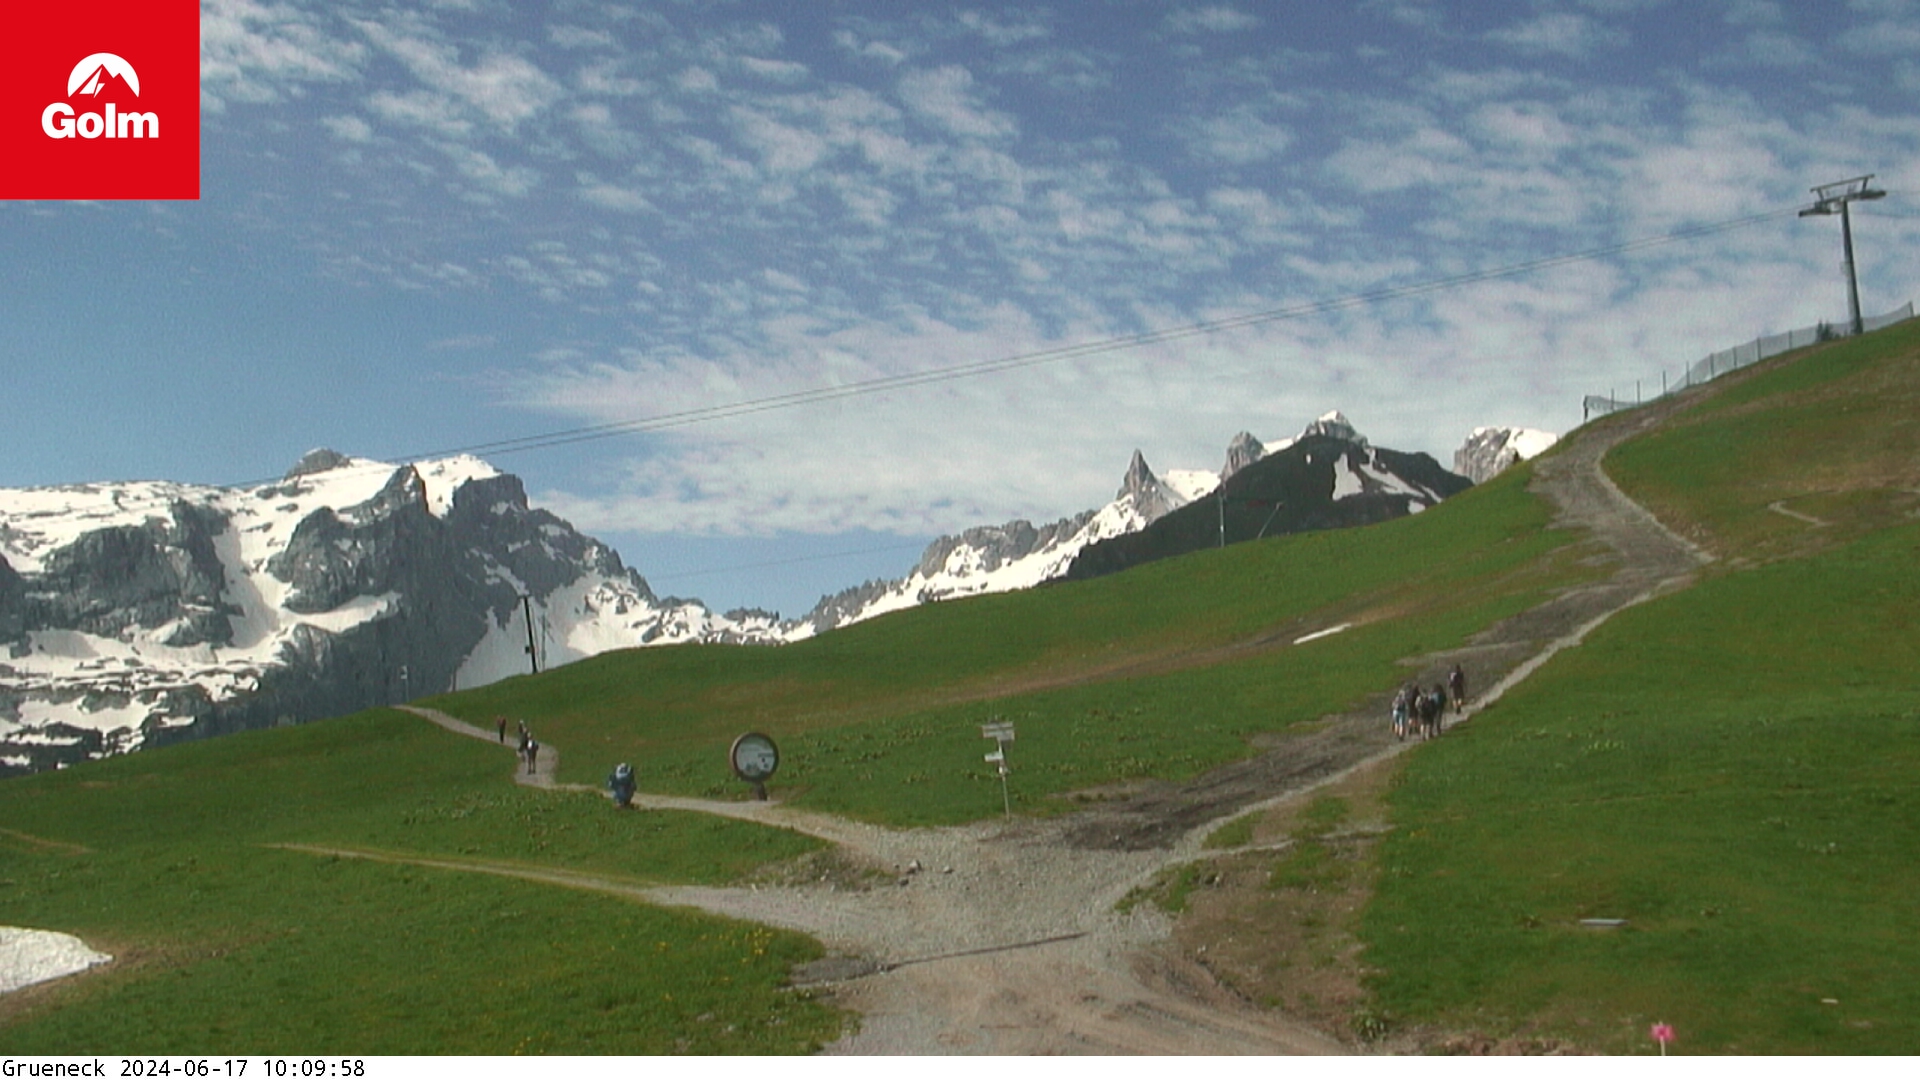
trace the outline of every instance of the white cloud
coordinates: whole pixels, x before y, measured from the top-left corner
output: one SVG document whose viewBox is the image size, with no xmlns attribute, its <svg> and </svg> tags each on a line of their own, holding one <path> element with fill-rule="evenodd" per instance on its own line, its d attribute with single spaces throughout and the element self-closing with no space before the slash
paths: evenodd
<svg viewBox="0 0 1920 1080">
<path fill-rule="evenodd" d="M 718 80 L 710 70 L 699 66 L 692 66 L 682 71 L 675 79 L 675 85 L 684 92 L 698 94 L 712 93 L 718 89 Z"/>
<path fill-rule="evenodd" d="M 1731 0 L 1723 19 L 1732 26 L 1767 27 L 1777 26 L 1785 21 L 1784 11 L 1776 0 Z"/>
<path fill-rule="evenodd" d="M 202 97 L 221 109 L 226 102 L 265 103 L 279 101 L 305 83 L 349 81 L 360 77 L 367 51 L 363 45 L 330 36 L 317 17 L 292 5 L 244 0 L 202 0 L 200 15 Z"/>
<path fill-rule="evenodd" d="M 1908 7 L 1893 8 L 1880 7 L 1867 10 L 1878 17 L 1853 25 L 1840 34 L 1836 40 L 1841 47 L 1857 54 L 1869 56 L 1912 56 L 1920 52 L 1920 13 Z"/>
<path fill-rule="evenodd" d="M 893 45 L 879 40 L 864 40 L 849 31 L 842 30 L 835 33 L 833 40 L 837 47 L 855 56 L 876 61 L 890 67 L 899 65 L 908 59 L 908 53 Z"/>
<path fill-rule="evenodd" d="M 1100 505 L 1112 496 L 1131 450 L 1141 448 L 1155 467 L 1216 467 L 1229 436 L 1244 428 L 1266 439 L 1291 434 L 1320 412 L 1341 407 L 1379 443 L 1446 456 L 1474 422 L 1510 422 L 1563 431 L 1577 420 L 1580 394 L 1630 389 L 1637 374 L 1650 393 L 1663 363 L 1671 370 L 1782 318 L 1812 313 L 1770 263 L 1735 259 L 1709 277 L 1650 266 L 1652 279 L 1601 263 L 1580 264 L 1524 279 L 1488 282 L 1421 302 L 1367 309 L 1345 317 L 1279 322 L 1191 341 L 668 430 L 630 459 L 613 490 L 544 493 L 541 500 L 586 529 L 718 535 L 829 534 L 857 529 L 919 536 L 1020 517 L 1043 522 Z M 1050 336 L 1017 309 L 994 308 L 972 328 L 925 318 L 831 329 L 800 317 L 775 326 L 770 344 L 702 361 L 682 355 L 576 365 L 525 385 L 530 403 L 596 423 L 788 394 L 976 360 L 1018 355 L 1099 335 L 1084 324 Z M 1371 284 L 1380 266 L 1320 266 L 1320 277 Z"/>
<path fill-rule="evenodd" d="M 828 142 L 814 132 L 781 122 L 758 110 L 737 106 L 728 111 L 731 123 L 744 143 L 758 153 L 764 166 L 774 173 L 794 173 L 811 169 L 827 156 L 831 148 Z"/>
<path fill-rule="evenodd" d="M 1167 24 L 1174 32 L 1183 34 L 1206 33 L 1232 33 L 1250 30 L 1260 26 L 1261 22 L 1258 18 L 1226 6 L 1209 6 L 1198 8 L 1186 8 L 1178 10 L 1168 15 Z"/>
<path fill-rule="evenodd" d="M 460 109 L 455 102 L 443 95 L 417 90 L 406 94 L 378 91 L 369 98 L 369 107 L 379 116 L 393 122 L 428 128 L 448 139 L 463 139 L 473 132 L 474 126 L 465 110 Z"/>
<path fill-rule="evenodd" d="M 1560 12 L 1546 14 L 1488 35 L 1490 40 L 1525 53 L 1559 55 L 1576 58 L 1584 57 L 1599 49 L 1617 47 L 1625 44 L 1627 39 L 1624 33 L 1603 26 L 1591 19 L 1581 15 Z"/>
<path fill-rule="evenodd" d="M 805 79 L 811 74 L 805 65 L 796 62 L 748 56 L 740 58 L 738 62 L 741 68 L 749 74 L 759 78 L 781 82 L 797 82 Z"/>
<path fill-rule="evenodd" d="M 623 213 L 638 213 L 655 209 L 648 199 L 638 190 L 601 181 L 590 173 L 582 173 L 576 178 L 580 184 L 580 197 L 587 202 L 598 207 Z"/>
<path fill-rule="evenodd" d="M 1770 68 L 1797 68 L 1808 67 L 1818 62 L 1819 54 L 1817 49 L 1802 38 L 1780 31 L 1755 30 L 1737 43 L 1726 56 L 1729 60 Z"/>
<path fill-rule="evenodd" d="M 459 144 L 446 144 L 439 147 L 452 161 L 460 173 L 475 184 L 480 193 L 513 197 L 525 196 L 538 182 L 540 177 L 536 170 L 525 166 L 503 166 L 491 156 L 479 150 Z"/>
<path fill-rule="evenodd" d="M 565 95 L 562 86 L 533 63 L 517 55 L 487 51 L 474 64 L 461 64 L 457 47 L 428 37 L 422 32 L 407 32 L 378 22 L 362 20 L 356 24 L 371 42 L 400 61 L 426 87 L 415 94 L 445 97 L 498 128 L 510 133 L 521 123 L 533 117 Z"/>
<path fill-rule="evenodd" d="M 1023 13 L 1025 17 L 1015 20 L 1002 20 L 975 10 L 967 10 L 959 13 L 957 19 L 960 25 L 995 47 L 1003 48 L 1049 37 L 1052 30 L 1030 13 Z"/>
<path fill-rule="evenodd" d="M 346 116 L 324 117 L 321 121 L 339 140 L 356 143 L 366 143 L 372 141 L 372 126 L 358 116 L 344 115 Z"/>
<path fill-rule="evenodd" d="M 1271 122 L 1246 109 L 1239 109 L 1220 116 L 1207 118 L 1193 127 L 1191 141 L 1197 153 L 1211 159 L 1237 165 L 1244 165 L 1276 158 L 1293 143 L 1293 134 L 1288 128 Z"/>
<path fill-rule="evenodd" d="M 1286 31 L 1223 5 L 1074 37 L 1070 6 L 1033 19 L 1002 13 L 834 22 L 805 35 L 763 25 L 729 28 L 724 4 L 694 32 L 605 33 L 593 8 L 568 14 L 583 26 L 462 40 L 420 16 L 392 16 L 338 54 L 319 48 L 320 16 L 255 17 L 249 48 L 292 43 L 244 68 L 266 93 L 321 97 L 304 113 L 345 144 L 417 129 L 429 138 L 387 138 L 360 159 L 401 182 L 355 201 L 485 241 L 443 243 L 423 228 L 390 245 L 422 252 L 383 271 L 409 287 L 487 288 L 550 300 L 567 320 L 512 379 L 512 403 L 587 423 L 815 388 L 1429 280 L 1764 210 L 1803 196 L 1807 184 L 1877 168 L 1886 176 L 1920 172 L 1920 132 L 1827 67 L 1811 35 L 1790 36 L 1779 5 L 1741 2 L 1706 24 L 1721 51 L 1703 71 L 1654 70 L 1621 48 L 1602 65 L 1568 64 L 1624 42 L 1586 3 L 1574 14 L 1541 4 L 1485 44 L 1439 30 L 1432 7 L 1367 5 L 1370 52 L 1343 52 L 1350 73 L 1196 35 Z M 1024 372 L 677 430 L 652 440 L 615 489 L 554 494 L 589 528 L 722 532 L 870 528 L 916 535 L 1020 516 L 1054 517 L 1104 502 L 1135 445 L 1158 466 L 1214 465 L 1234 430 L 1284 436 L 1327 408 L 1345 408 L 1381 443 L 1445 454 L 1473 423 L 1499 421 L 1562 429 L 1577 419 L 1579 395 L 1772 329 L 1834 315 L 1832 223 L 1787 223 L 1538 275 Z M 1155 82 L 1153 110 L 1130 111 L 1133 64 L 1144 52 L 1262 52 Z M 1863 237 L 1862 260 L 1900 281 L 1920 279 L 1919 231 L 1889 218 Z M 1815 71 L 1835 86 L 1788 100 L 1751 71 L 1762 63 L 1811 83 Z M 1869 50 L 1859 36 L 1910 25 L 1896 11 L 1861 9 L 1849 48 Z M 373 261 L 383 244 L 365 244 L 340 259 Z M 1106 78 L 1130 94 L 1086 94 Z M 1163 24 L 1195 36 L 1169 46 Z"/>
<path fill-rule="evenodd" d="M 549 28 L 549 39 L 558 47 L 571 50 L 586 49 L 602 49 L 613 48 L 616 44 L 611 34 L 604 30 L 592 30 L 570 25 L 556 25 Z"/>
<path fill-rule="evenodd" d="M 899 82 L 900 96 L 910 110 L 922 118 L 962 137 L 988 139 L 1006 137 L 1015 131 L 1015 123 L 1011 117 L 983 106 L 975 100 L 973 75 L 964 67 L 949 65 L 934 69 L 910 71 Z"/>
</svg>

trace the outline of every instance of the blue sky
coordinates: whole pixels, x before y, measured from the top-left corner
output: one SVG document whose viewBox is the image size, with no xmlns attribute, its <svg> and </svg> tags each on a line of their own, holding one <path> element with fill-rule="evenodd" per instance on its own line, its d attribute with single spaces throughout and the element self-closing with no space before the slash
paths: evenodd
<svg viewBox="0 0 1920 1080">
<path fill-rule="evenodd" d="M 660 591 L 801 614 L 823 591 L 905 571 L 931 535 L 1020 516 L 1047 521 L 1108 500 L 1136 446 L 1155 467 L 1217 467 L 1235 431 L 1277 438 L 1338 407 L 1376 442 L 1443 458 L 1481 423 L 1572 428 L 1582 394 L 1624 388 L 1756 335 L 1846 316 L 1837 221 L 1794 217 L 1812 185 L 1872 171 L 1892 194 L 1855 215 L 1864 307 L 1873 314 L 1920 294 L 1920 8 L 1906 0 L 1502 3 L 916 5 L 832 3 L 203 2 L 203 197 L 198 203 L 0 203 L 0 366 L 12 387 L 0 486 L 146 477 L 229 483 L 276 475 L 315 445 L 391 458 L 912 373 L 1435 280 L 1781 210 L 1744 228 L 1410 298 L 969 379 L 491 458 L 548 506 L 617 547 Z"/>
</svg>

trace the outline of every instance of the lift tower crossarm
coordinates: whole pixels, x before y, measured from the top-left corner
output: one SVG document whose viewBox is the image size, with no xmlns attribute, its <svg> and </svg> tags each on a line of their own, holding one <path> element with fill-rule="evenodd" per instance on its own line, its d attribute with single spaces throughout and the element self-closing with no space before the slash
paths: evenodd
<svg viewBox="0 0 1920 1080">
<path fill-rule="evenodd" d="M 1851 334 L 1857 335 L 1864 333 L 1851 235 L 1849 206 L 1852 201 L 1880 199 L 1886 196 L 1886 191 L 1871 186 L 1874 173 L 1858 177 L 1811 188 L 1816 197 L 1815 204 L 1799 212 L 1801 217 L 1839 213 L 1842 219 L 1844 263 L 1848 278 L 1851 324 Z"/>
</svg>

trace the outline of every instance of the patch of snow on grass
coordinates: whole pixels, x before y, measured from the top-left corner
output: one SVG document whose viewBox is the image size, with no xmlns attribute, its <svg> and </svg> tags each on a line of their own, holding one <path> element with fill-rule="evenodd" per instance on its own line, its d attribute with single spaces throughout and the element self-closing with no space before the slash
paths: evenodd
<svg viewBox="0 0 1920 1080">
<path fill-rule="evenodd" d="M 0 926 L 0 993 L 10 992 L 26 986 L 75 973 L 112 960 L 111 956 L 91 950 L 78 937 L 50 931 Z"/>
<path fill-rule="evenodd" d="M 1336 634 L 1350 628 L 1351 623 L 1346 623 L 1311 633 L 1295 639 L 1292 643 L 1297 645 Z"/>
</svg>

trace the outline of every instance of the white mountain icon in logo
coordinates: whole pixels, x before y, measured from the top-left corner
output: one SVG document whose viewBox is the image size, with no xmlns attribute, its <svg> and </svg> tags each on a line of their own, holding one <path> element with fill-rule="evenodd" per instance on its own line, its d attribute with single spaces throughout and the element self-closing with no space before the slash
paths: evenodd
<svg viewBox="0 0 1920 1080">
<path fill-rule="evenodd" d="M 118 76 L 137 96 L 140 92 L 137 74 L 130 63 L 116 54 L 102 52 L 89 55 L 76 64 L 69 77 L 68 97 L 73 97 L 77 92 L 97 96 L 104 88 L 103 84 L 108 77 Z"/>
</svg>

